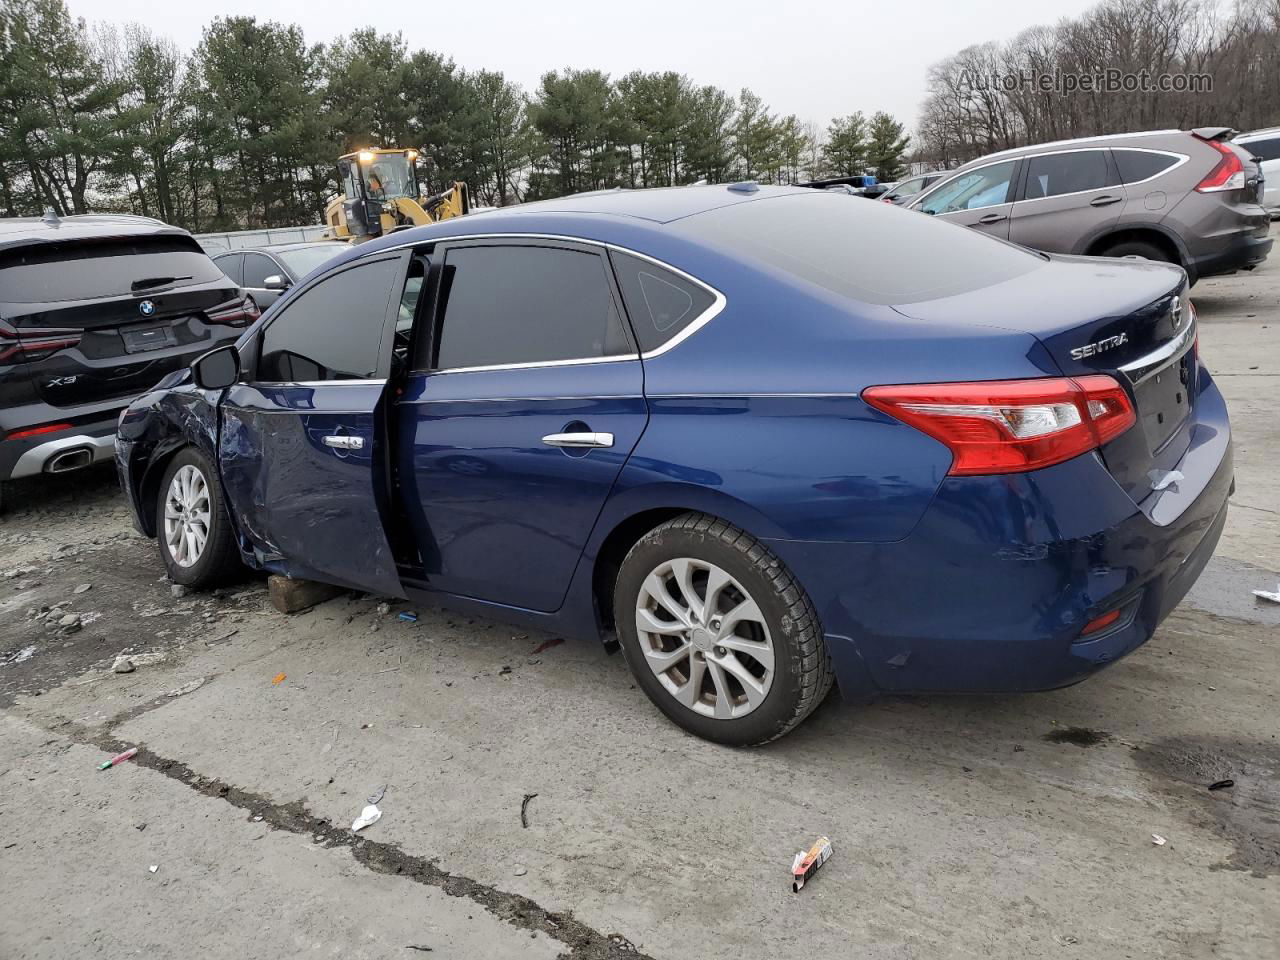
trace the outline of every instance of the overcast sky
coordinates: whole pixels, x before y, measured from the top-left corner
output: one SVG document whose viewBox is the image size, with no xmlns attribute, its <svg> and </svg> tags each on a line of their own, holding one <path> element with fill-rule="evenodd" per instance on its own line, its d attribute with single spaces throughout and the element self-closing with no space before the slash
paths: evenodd
<svg viewBox="0 0 1280 960">
<path fill-rule="evenodd" d="M 883 5 L 886 12 L 876 15 L 847 2 L 799 3 L 743 0 L 726 9 L 698 0 L 648 0 L 639 4 L 576 0 L 488 0 L 482 3 L 414 3 L 401 0 L 372 4 L 319 0 L 223 0 L 216 4 L 147 0 L 67 0 L 73 13 L 89 20 L 137 21 L 191 49 L 199 41 L 202 27 L 215 15 L 247 15 L 301 24 L 310 43 L 323 42 L 360 27 L 372 26 L 383 32 L 402 32 L 411 49 L 426 48 L 451 56 L 462 68 L 499 70 L 531 92 L 545 70 L 566 67 L 602 69 L 616 76 L 634 69 L 679 71 L 701 84 L 714 84 L 734 92 L 745 86 L 762 96 L 774 111 L 825 124 L 834 116 L 885 109 L 912 127 L 923 94 L 927 66 L 977 41 L 1008 38 L 1026 27 L 1080 13 L 1096 0 L 1055 0 L 1050 4 L 1029 4 L 1022 0 L 929 0 Z"/>
</svg>

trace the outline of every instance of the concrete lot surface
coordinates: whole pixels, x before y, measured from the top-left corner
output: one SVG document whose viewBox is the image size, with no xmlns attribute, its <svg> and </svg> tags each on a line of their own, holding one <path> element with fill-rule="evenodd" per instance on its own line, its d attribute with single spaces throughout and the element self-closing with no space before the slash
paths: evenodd
<svg viewBox="0 0 1280 960">
<path fill-rule="evenodd" d="M 665 721 L 632 684 L 624 662 L 594 645 L 569 642 L 537 650 L 548 637 L 424 607 L 410 624 L 372 597 L 346 595 L 289 618 L 272 611 L 259 579 L 213 594 L 174 596 L 151 543 L 132 532 L 110 469 L 13 485 L 0 533 L 0 957 L 468 958 L 636 956 L 660 958 L 1278 958 L 1280 954 L 1280 609 L 1250 596 L 1280 580 L 1280 263 L 1275 257 L 1261 272 L 1200 283 L 1201 350 L 1229 401 L 1235 429 L 1238 488 L 1221 548 L 1197 588 L 1142 650 L 1086 683 L 1060 692 L 1015 697 L 905 698 L 844 705 L 834 696 L 795 733 L 764 749 L 728 750 L 688 737 Z M 791 856 L 821 834 L 832 838 L 835 854 L 800 895 L 787 885 Z M 383 784 L 382 820 L 353 837 L 351 822 Z M 102 760 L 137 744 L 138 758 L 99 773 Z M 133 656 L 133 673 L 111 672 L 117 654 Z M 1210 793 L 1206 785 L 1227 777 L 1235 787 Z"/>
</svg>

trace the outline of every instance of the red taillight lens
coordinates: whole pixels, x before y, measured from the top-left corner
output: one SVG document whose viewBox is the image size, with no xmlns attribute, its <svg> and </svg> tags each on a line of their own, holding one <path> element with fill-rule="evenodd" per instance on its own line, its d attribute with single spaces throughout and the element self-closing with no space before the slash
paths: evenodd
<svg viewBox="0 0 1280 960">
<path fill-rule="evenodd" d="M 872 406 L 944 443 L 955 455 L 948 475 L 1002 474 L 1032 470 L 1065 461 L 1109 442 L 1137 422 L 1132 404 L 1125 390 L 1109 375 L 1093 375 L 1081 377 L 872 387 L 863 391 L 863 398 Z"/>
<path fill-rule="evenodd" d="M 260 312 L 254 300 L 247 295 L 240 299 L 221 304 L 206 311 L 206 323 L 239 327 L 247 326 L 259 318 Z"/>
<path fill-rule="evenodd" d="M 71 423 L 55 423 L 13 432 L 4 437 L 7 440 L 13 440 L 52 433 L 73 428 Z"/>
<path fill-rule="evenodd" d="M 1243 188 L 1245 184 L 1245 171 L 1242 161 L 1231 147 L 1216 140 L 1204 140 L 1208 145 L 1216 150 L 1222 155 L 1213 169 L 1194 189 L 1199 192 L 1216 192 Z"/>
<path fill-rule="evenodd" d="M 1099 632 L 1113 625 L 1121 618 L 1122 611 L 1119 607 L 1089 621 L 1082 630 L 1080 635 L 1084 636 Z"/>
<path fill-rule="evenodd" d="M 36 361 L 51 355 L 60 350 L 77 345 L 81 341 L 83 331 L 76 329 L 45 329 L 19 337 L 16 329 L 4 321 L 0 321 L 0 363 Z"/>
</svg>

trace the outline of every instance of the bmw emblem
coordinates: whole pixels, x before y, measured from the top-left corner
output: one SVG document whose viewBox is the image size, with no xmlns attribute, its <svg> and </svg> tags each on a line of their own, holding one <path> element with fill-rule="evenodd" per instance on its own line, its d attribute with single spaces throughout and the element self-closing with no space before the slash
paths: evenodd
<svg viewBox="0 0 1280 960">
<path fill-rule="evenodd" d="M 150 300 L 144 300 L 139 305 L 139 310 L 142 316 L 149 317 L 154 314 L 156 308 L 154 302 Z"/>
</svg>

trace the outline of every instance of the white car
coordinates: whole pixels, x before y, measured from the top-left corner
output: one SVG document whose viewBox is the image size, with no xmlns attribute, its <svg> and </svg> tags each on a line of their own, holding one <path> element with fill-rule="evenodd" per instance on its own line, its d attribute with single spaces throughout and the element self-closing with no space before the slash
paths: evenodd
<svg viewBox="0 0 1280 960">
<path fill-rule="evenodd" d="M 1243 134 L 1235 137 L 1233 141 L 1250 150 L 1261 162 L 1261 167 L 1265 181 L 1263 204 L 1273 219 L 1280 218 L 1280 126 Z"/>
</svg>

